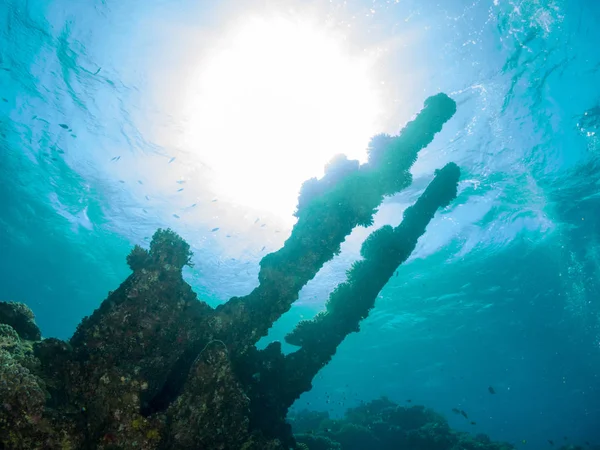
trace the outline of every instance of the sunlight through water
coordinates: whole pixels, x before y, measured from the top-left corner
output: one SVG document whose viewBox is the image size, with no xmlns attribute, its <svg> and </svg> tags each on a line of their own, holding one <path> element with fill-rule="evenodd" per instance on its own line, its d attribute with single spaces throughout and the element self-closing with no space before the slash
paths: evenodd
<svg viewBox="0 0 600 450">
<path fill-rule="evenodd" d="M 182 87 L 184 126 L 181 147 L 189 150 L 193 159 L 210 167 L 214 174 L 214 190 L 224 200 L 247 207 L 269 210 L 284 217 L 290 217 L 295 206 L 299 187 L 308 178 L 321 175 L 325 164 L 337 153 L 344 153 L 353 158 L 364 160 L 366 146 L 370 137 L 377 132 L 377 119 L 381 110 L 372 70 L 376 57 L 368 54 L 353 55 L 340 34 L 318 28 L 309 21 L 277 17 L 264 18 L 255 17 L 245 19 L 231 27 L 214 45 L 198 66 L 188 85 Z"/>
</svg>

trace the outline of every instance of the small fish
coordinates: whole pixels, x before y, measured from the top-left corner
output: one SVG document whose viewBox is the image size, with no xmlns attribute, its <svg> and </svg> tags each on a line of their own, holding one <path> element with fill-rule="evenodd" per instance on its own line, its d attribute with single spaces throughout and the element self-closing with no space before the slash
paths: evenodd
<svg viewBox="0 0 600 450">
<path fill-rule="evenodd" d="M 184 180 L 179 180 L 175 182 L 178 184 L 184 184 L 187 182 Z"/>
<path fill-rule="evenodd" d="M 147 210 L 146 209 L 142 209 L 143 212 L 146 213 L 147 213 Z"/>
<path fill-rule="evenodd" d="M 180 192 L 184 190 L 184 188 L 181 188 L 176 191 L 179 192 Z"/>
<path fill-rule="evenodd" d="M 213 199 L 212 202 L 216 202 L 219 200 L 217 199 Z"/>
<path fill-rule="evenodd" d="M 180 216 L 176 214 L 173 214 L 173 218 L 174 217 L 178 219 L 180 218 Z"/>
<path fill-rule="evenodd" d="M 192 208 L 198 205 L 195 203 L 190 206 L 190 208 Z"/>
<path fill-rule="evenodd" d="M 141 180 L 137 180 L 138 184 L 143 185 L 143 182 Z"/>
<path fill-rule="evenodd" d="M 256 224 L 259 220 L 259 218 L 257 218 L 254 223 Z"/>
<path fill-rule="evenodd" d="M 460 410 L 460 414 L 464 416 L 467 420 L 468 419 L 468 415 L 467 414 L 464 410 Z"/>
<path fill-rule="evenodd" d="M 113 161 L 118 161 L 120 158 L 120 156 L 115 156 L 117 157 L 114 157 L 110 160 Z"/>
<path fill-rule="evenodd" d="M 68 125 L 64 124 L 59 124 L 60 127 L 64 129 L 68 129 L 69 127 Z"/>
<path fill-rule="evenodd" d="M 73 138 L 77 138 L 77 135 L 73 134 L 69 135 Z"/>
<path fill-rule="evenodd" d="M 171 163 L 176 159 L 176 157 L 172 157 L 169 161 L 168 163 L 170 164 Z"/>
<path fill-rule="evenodd" d="M 96 75 L 101 71 L 101 67 L 99 67 L 95 73 L 92 75 Z"/>
<path fill-rule="evenodd" d="M 471 421 L 470 424 L 472 425 L 476 425 L 476 422 L 475 421 Z"/>
<path fill-rule="evenodd" d="M 554 446 L 554 441 L 552 440 L 548 440 L 548 442 L 550 445 Z"/>
<path fill-rule="evenodd" d="M 456 408 L 452 408 L 452 412 L 456 414 L 460 414 L 461 412 L 460 410 Z"/>
<path fill-rule="evenodd" d="M 262 224 L 261 227 L 262 228 L 266 226 L 266 224 Z"/>
<path fill-rule="evenodd" d="M 219 230 L 219 227 L 215 227 L 217 228 L 214 228 L 210 231 L 215 232 Z"/>
<path fill-rule="evenodd" d="M 413 401 L 411 399 L 407 399 L 406 401 L 407 403 L 411 403 Z"/>
<path fill-rule="evenodd" d="M 123 180 L 119 180 L 120 183 L 125 184 L 125 181 Z"/>
<path fill-rule="evenodd" d="M 266 246 L 263 246 L 261 250 L 261 252 L 265 250 Z"/>
<path fill-rule="evenodd" d="M 489 385 L 488 390 L 491 393 L 489 394 L 494 394 L 496 393 L 493 387 L 491 385 L 490 387 Z"/>
<path fill-rule="evenodd" d="M 8 102 L 8 100 L 7 99 L 3 97 L 2 100 L 4 102 Z"/>
<path fill-rule="evenodd" d="M 228 234 L 227 236 L 226 234 L 226 238 L 230 238 L 232 236 Z"/>
<path fill-rule="evenodd" d="M 151 198 L 147 195 L 146 194 L 145 199 L 149 201 L 150 199 Z"/>
</svg>

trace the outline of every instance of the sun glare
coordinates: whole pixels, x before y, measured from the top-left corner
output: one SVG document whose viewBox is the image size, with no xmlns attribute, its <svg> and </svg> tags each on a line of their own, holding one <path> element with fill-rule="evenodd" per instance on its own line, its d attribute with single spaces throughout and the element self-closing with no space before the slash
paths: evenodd
<svg viewBox="0 0 600 450">
<path fill-rule="evenodd" d="M 366 54 L 353 55 L 341 36 L 321 30 L 308 22 L 299 22 L 284 18 L 254 18 L 232 27 L 230 33 L 211 44 L 211 50 L 201 62 L 185 94 L 185 114 L 187 118 L 184 147 L 192 150 L 200 161 L 214 169 L 217 186 L 212 186 L 220 197 L 245 206 L 290 216 L 296 204 L 298 189 L 305 179 L 322 174 L 324 164 L 336 153 L 345 153 L 350 157 L 363 160 L 368 139 L 378 131 L 379 101 L 372 73 L 374 60 Z"/>
</svg>

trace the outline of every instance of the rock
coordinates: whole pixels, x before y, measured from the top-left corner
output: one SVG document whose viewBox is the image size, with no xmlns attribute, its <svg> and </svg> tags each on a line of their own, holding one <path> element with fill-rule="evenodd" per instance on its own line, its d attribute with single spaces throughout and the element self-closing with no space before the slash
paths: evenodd
<svg viewBox="0 0 600 450">
<path fill-rule="evenodd" d="M 29 307 L 23 303 L 13 302 L 0 302 L 0 324 L 6 324 L 11 326 L 18 334 L 21 339 L 30 340 L 41 340 L 41 333 L 38 327 L 35 323 L 35 318 L 33 313 Z"/>
</svg>

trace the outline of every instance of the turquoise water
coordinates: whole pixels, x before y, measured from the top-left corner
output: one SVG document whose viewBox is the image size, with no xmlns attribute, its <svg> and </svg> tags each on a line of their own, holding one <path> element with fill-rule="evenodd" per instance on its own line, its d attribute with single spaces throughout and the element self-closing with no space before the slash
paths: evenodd
<svg viewBox="0 0 600 450">
<path fill-rule="evenodd" d="M 414 183 L 409 189 L 385 202 L 373 226 L 397 222 L 437 169 L 450 160 L 460 165 L 463 174 L 458 199 L 434 220 L 411 258 L 385 288 L 359 334 L 350 335 L 296 407 L 329 410 L 337 416 L 350 406 L 385 395 L 396 401 L 423 404 L 445 414 L 454 428 L 484 433 L 524 448 L 549 448 L 548 442 L 600 444 L 596 425 L 600 420 L 600 324 L 598 207 L 600 107 L 599 5 L 589 0 L 457 1 L 342 2 L 282 3 L 225 2 L 218 7 L 191 1 L 105 1 L 87 2 L 4 0 L 0 5 L 0 150 L 0 299 L 22 301 L 32 307 L 44 335 L 67 339 L 84 316 L 89 314 L 130 274 L 124 258 L 133 244 L 145 244 L 156 228 L 171 226 L 193 246 L 195 266 L 184 274 L 200 297 L 215 306 L 256 286 L 259 258 L 281 246 L 290 231 L 288 211 L 259 210 L 225 200 L 211 182 L 214 176 L 182 138 L 187 122 L 178 114 L 176 98 L 193 62 L 211 48 L 230 18 L 281 10 L 292 16 L 311 15 L 345 23 L 353 46 L 373 48 L 399 39 L 401 51 L 387 53 L 378 69 L 386 104 L 382 131 L 397 132 L 429 95 L 442 91 L 457 100 L 458 112 L 413 167 Z M 357 229 L 344 245 L 343 251 L 304 289 L 295 307 L 276 324 L 266 341 L 282 338 L 300 318 L 314 315 L 357 255 L 360 243 L 370 230 Z M 274 173 L 285 169 L 274 155 L 263 162 Z M 452 407 L 466 410 L 476 426 L 451 412 Z M 231 160 L 231 170 L 239 170 L 241 158 Z"/>
</svg>

